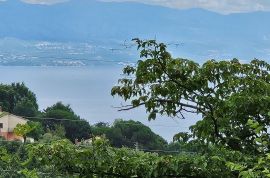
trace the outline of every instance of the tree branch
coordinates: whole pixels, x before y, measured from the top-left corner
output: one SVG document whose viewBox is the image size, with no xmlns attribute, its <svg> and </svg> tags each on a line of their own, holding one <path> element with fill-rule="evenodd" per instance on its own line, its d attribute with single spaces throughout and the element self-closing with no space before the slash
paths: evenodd
<svg viewBox="0 0 270 178">
<path fill-rule="evenodd" d="M 180 105 L 181 109 L 180 107 L 180 110 L 184 110 L 184 111 L 193 113 L 197 113 L 198 112 L 186 110 L 187 109 L 181 107 L 184 107 L 196 110 L 204 114 L 205 112 L 201 110 L 202 109 L 198 107 L 193 105 L 183 103 L 179 102 L 175 102 L 175 104 Z M 121 106 L 123 107 L 117 107 L 122 109 L 117 110 L 119 111 L 127 111 L 138 107 L 146 104 L 148 102 L 144 102 L 142 103 L 141 103 L 135 106 L 131 105 Z M 174 101 L 165 99 L 157 99 L 153 101 L 155 102 L 166 103 L 166 102 L 169 103 L 174 103 Z"/>
</svg>

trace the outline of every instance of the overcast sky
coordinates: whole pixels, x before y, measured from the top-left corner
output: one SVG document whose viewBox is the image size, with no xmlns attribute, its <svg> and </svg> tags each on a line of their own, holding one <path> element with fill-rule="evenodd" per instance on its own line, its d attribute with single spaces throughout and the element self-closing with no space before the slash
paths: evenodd
<svg viewBox="0 0 270 178">
<path fill-rule="evenodd" d="M 202 8 L 213 11 L 225 14 L 231 13 L 242 12 L 264 11 L 270 11 L 270 0 L 98 0 L 101 1 L 109 1 L 120 2 L 131 1 L 144 3 L 149 4 L 159 5 L 168 7 L 181 9 L 192 8 Z M 69 0 L 21 0 L 28 3 L 39 4 L 51 4 L 68 1 Z"/>
<path fill-rule="evenodd" d="M 162 5 L 163 6 L 174 8 L 184 9 L 189 8 L 202 8 L 213 11 L 226 14 L 229 13 L 242 12 L 263 11 L 269 11 L 270 9 L 270 0 L 134 0 L 132 1 L 140 2 L 150 4 Z M 133 0 L 101 0 L 104 1 L 115 1 L 120 2 L 127 1 L 131 1 Z"/>
<path fill-rule="evenodd" d="M 36 4 L 52 4 L 64 2 L 69 1 L 67 0 L 20 0 L 27 3 Z"/>
</svg>

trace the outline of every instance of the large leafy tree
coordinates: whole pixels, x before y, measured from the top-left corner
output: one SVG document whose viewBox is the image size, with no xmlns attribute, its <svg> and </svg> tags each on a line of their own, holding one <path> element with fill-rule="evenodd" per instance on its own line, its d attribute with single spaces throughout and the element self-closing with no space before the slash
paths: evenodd
<svg viewBox="0 0 270 178">
<path fill-rule="evenodd" d="M 35 116 L 38 111 L 38 106 L 35 94 L 26 87 L 24 83 L 11 83 L 13 84 L 9 85 L 0 84 L 0 106 L 2 106 L 3 110 L 12 113 L 23 116 Z"/>
<path fill-rule="evenodd" d="M 174 117 L 179 116 L 184 118 L 184 113 L 187 112 L 201 115 L 202 119 L 195 124 L 191 129 L 195 137 L 208 143 L 222 144 L 236 150 L 242 150 L 258 152 L 256 139 L 262 135 L 269 138 L 266 128 L 270 125 L 270 118 L 269 114 L 270 110 L 270 65 L 264 61 L 257 60 L 253 60 L 249 63 L 242 63 L 236 59 L 228 61 L 221 61 L 211 60 L 207 61 L 201 65 L 191 60 L 179 58 L 173 58 L 166 49 L 166 45 L 162 43 L 158 43 L 154 40 L 146 41 L 135 39 L 139 49 L 141 58 L 135 67 L 129 65 L 123 69 L 124 77 L 119 80 L 119 84 L 112 88 L 111 94 L 121 96 L 125 100 L 130 100 L 130 105 L 123 106 L 120 110 L 129 110 L 140 106 L 144 106 L 149 114 L 149 119 L 155 119 L 157 114 L 164 114 Z M 264 129 L 257 133 L 253 131 L 248 123 L 251 121 L 255 122 Z M 269 150 L 266 146 L 264 151 Z"/>
<path fill-rule="evenodd" d="M 94 136 L 95 135 L 105 135 L 109 140 L 112 146 L 119 147 L 124 147 L 122 146 L 133 148 L 135 148 L 136 144 L 141 149 L 149 149 L 153 150 L 163 149 L 167 146 L 167 142 L 160 136 L 154 133 L 151 129 L 140 122 L 131 120 L 126 121 L 119 119 L 117 119 L 111 127 L 108 124 L 104 123 L 99 123 L 95 125 L 92 128 Z"/>
<path fill-rule="evenodd" d="M 66 133 L 66 137 L 72 141 L 75 141 L 75 139 L 86 139 L 90 137 L 91 132 L 91 128 L 89 124 L 86 120 L 81 119 L 78 115 L 76 115 L 69 105 L 65 105 L 60 102 L 59 102 L 48 108 L 44 111 L 43 115 L 44 119 L 43 120 L 43 126 L 48 129 L 53 131 L 54 129 L 55 131 L 58 125 L 62 125 L 64 128 Z"/>
<path fill-rule="evenodd" d="M 36 105 L 36 102 L 33 102 L 27 98 L 25 98 L 17 102 L 13 110 L 13 113 L 20 116 L 32 117 L 37 115 L 38 113 L 38 109 Z"/>
</svg>

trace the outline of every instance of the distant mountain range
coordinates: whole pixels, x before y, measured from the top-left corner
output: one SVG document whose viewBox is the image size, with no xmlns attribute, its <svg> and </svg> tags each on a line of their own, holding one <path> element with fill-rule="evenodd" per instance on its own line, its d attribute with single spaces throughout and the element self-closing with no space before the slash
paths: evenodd
<svg viewBox="0 0 270 178">
<path fill-rule="evenodd" d="M 49 5 L 39 5 L 27 4 L 17 0 L 8 0 L 0 3 L 0 39 L 18 39 L 26 41 L 44 41 L 66 43 L 88 43 L 94 46 L 106 46 L 106 50 L 113 48 L 119 48 L 127 40 L 137 37 L 148 39 L 156 38 L 160 41 L 171 43 L 170 49 L 176 57 L 177 56 L 192 58 L 200 61 L 211 58 L 221 58 L 225 59 L 237 57 L 243 60 L 251 59 L 255 57 L 264 59 L 268 59 L 270 55 L 270 12 L 263 12 L 243 13 L 227 15 L 223 15 L 200 9 L 179 10 L 156 6 L 128 2 L 124 3 L 108 2 L 102 2 L 91 0 L 74 0 L 64 3 Z M 125 55 L 125 59 L 129 56 L 135 57 L 133 55 Z"/>
</svg>

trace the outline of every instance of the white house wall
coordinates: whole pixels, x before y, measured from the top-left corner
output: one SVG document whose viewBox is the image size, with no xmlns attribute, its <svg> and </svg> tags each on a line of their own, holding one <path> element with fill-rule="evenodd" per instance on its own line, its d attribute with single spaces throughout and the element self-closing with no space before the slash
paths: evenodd
<svg viewBox="0 0 270 178">
<path fill-rule="evenodd" d="M 21 124 L 23 125 L 27 123 L 27 120 L 21 118 L 17 116 L 13 115 L 9 114 L 11 115 L 8 115 L 8 124 L 9 132 L 12 132 L 17 125 L 17 124 Z"/>
<path fill-rule="evenodd" d="M 9 128 L 8 130 L 9 126 L 8 128 L 9 122 L 9 116 L 7 115 L 4 116 L 0 118 L 0 123 L 4 124 L 3 125 L 3 128 L 0 128 L 0 131 L 3 132 L 8 132 Z"/>
<path fill-rule="evenodd" d="M 13 132 L 14 128 L 18 125 L 16 124 L 26 124 L 27 122 L 28 121 L 17 116 L 9 114 L 10 115 L 6 115 L 0 118 L 0 123 L 3 123 L 3 127 L 4 128 L 0 129 L 1 132 Z"/>
</svg>

